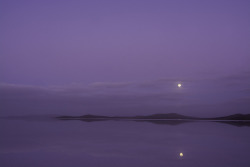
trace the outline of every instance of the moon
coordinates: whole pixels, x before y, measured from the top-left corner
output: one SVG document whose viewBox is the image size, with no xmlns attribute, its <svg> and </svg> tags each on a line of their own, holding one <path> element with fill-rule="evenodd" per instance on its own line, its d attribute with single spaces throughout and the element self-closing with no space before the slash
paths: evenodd
<svg viewBox="0 0 250 167">
<path fill-rule="evenodd" d="M 179 88 L 182 87 L 182 84 L 178 83 L 180 84 L 177 85 Z"/>
<path fill-rule="evenodd" d="M 183 157 L 183 153 L 181 151 L 180 156 L 181 157 Z"/>
</svg>

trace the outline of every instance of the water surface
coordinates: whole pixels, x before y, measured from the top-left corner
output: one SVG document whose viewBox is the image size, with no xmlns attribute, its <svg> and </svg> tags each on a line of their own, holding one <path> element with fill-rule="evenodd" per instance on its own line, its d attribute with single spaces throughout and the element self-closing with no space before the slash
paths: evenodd
<svg viewBox="0 0 250 167">
<path fill-rule="evenodd" d="M 86 166 L 91 167 L 110 167 L 114 166 L 125 167 L 136 167 L 140 166 L 145 167 L 164 167 L 168 166 L 175 167 L 189 166 L 196 167 L 234 167 L 238 166 L 243 167 L 249 167 L 250 163 L 249 153 L 250 147 L 250 126 L 235 126 L 232 124 L 228 124 L 216 122 L 206 122 L 202 121 L 178 123 L 169 123 L 165 124 L 161 122 L 155 123 L 156 122 L 116 121 L 112 120 L 92 122 L 77 121 L 43 120 L 21 120 L 1 119 L 0 124 L 0 131 L 1 135 L 0 142 L 0 166 L 7 167 L 17 166 L 20 167 L 67 167 L 71 166 L 78 167 Z M 179 153 L 183 154 L 182 158 Z"/>
</svg>

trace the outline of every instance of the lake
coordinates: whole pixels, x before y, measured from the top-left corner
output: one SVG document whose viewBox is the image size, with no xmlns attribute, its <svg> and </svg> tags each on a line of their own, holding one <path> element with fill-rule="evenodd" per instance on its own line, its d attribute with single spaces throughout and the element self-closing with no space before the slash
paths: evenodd
<svg viewBox="0 0 250 167">
<path fill-rule="evenodd" d="M 158 122 L 114 120 L 87 122 L 76 120 L 66 121 L 50 119 L 0 119 L 0 167 L 80 167 L 84 166 L 89 167 L 183 167 L 250 167 L 250 158 L 249 154 L 250 148 L 250 126 L 236 126 L 232 124 L 205 121 L 185 122 Z"/>
</svg>

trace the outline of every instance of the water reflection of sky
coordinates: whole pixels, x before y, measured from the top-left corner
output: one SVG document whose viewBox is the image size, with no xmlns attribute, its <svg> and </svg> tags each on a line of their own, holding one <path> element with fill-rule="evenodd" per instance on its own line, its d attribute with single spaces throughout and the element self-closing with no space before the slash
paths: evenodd
<svg viewBox="0 0 250 167">
<path fill-rule="evenodd" d="M 249 142 L 250 136 L 249 132 L 249 127 L 236 127 L 224 124 L 205 122 L 199 122 L 184 124 L 173 126 L 165 125 L 161 125 L 144 122 L 110 121 L 88 123 L 79 121 L 26 122 L 21 120 L 2 120 L 0 128 L 1 136 L 0 143 L 1 147 L 0 154 L 0 166 L 42 166 L 93 166 L 143 166 L 147 167 L 152 166 L 221 166 L 236 166 L 247 167 L 250 162 L 247 153 L 250 148 Z"/>
</svg>

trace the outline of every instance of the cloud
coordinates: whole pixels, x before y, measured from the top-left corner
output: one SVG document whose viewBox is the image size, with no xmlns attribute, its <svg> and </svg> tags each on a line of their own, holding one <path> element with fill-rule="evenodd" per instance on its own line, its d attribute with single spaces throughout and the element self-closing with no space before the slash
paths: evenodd
<svg viewBox="0 0 250 167">
<path fill-rule="evenodd" d="M 225 76 L 216 78 L 212 81 L 221 85 L 223 84 L 224 88 L 225 86 L 228 87 L 246 87 L 250 88 L 250 72 L 241 72 L 243 73 L 239 73 Z"/>
<path fill-rule="evenodd" d="M 96 82 L 91 84 L 90 83 L 90 87 L 97 88 L 125 88 L 132 85 L 132 83 L 130 82 L 117 82 L 119 83 L 115 82 L 117 83 L 103 82 Z"/>
<path fill-rule="evenodd" d="M 247 71 L 236 74 L 230 75 L 223 77 L 221 78 L 225 80 L 238 81 L 250 81 L 250 72 L 245 72 Z"/>
<path fill-rule="evenodd" d="M 78 85 L 45 87 L 31 86 L 7 84 L 0 84 L 0 100 L 1 98 L 0 106 L 2 113 L 0 114 L 8 115 L 28 113 L 29 114 L 35 114 L 62 113 L 66 114 L 73 113 L 98 113 L 102 112 L 107 113 L 117 113 L 136 112 L 146 110 L 152 106 L 164 106 L 170 103 L 174 103 L 181 100 L 182 98 L 179 93 L 167 92 L 163 92 L 139 91 L 135 89 L 131 83 L 95 83 L 90 86 Z M 127 91 L 120 91 L 124 89 Z"/>
<path fill-rule="evenodd" d="M 195 80 L 193 79 L 181 78 L 183 79 L 177 78 L 161 78 L 156 80 L 150 81 L 146 81 L 141 83 L 137 83 L 136 87 L 137 86 L 139 88 L 153 88 L 157 89 L 162 88 L 168 88 L 166 87 L 171 88 L 176 87 L 178 83 L 183 83 L 183 84 L 191 82 L 195 82 Z"/>
<path fill-rule="evenodd" d="M 26 97 L 41 96 L 49 94 L 47 93 L 52 93 L 52 91 L 47 88 L 43 87 L 34 86 L 30 85 L 23 85 L 9 84 L 1 83 L 0 85 L 0 89 L 1 95 L 0 93 L 0 98 L 13 98 Z"/>
<path fill-rule="evenodd" d="M 241 80 L 243 82 L 248 81 L 247 74 L 243 74 L 239 76 L 224 77 L 208 80 L 182 79 L 183 86 L 180 90 L 176 85 L 177 79 L 165 78 L 157 80 L 141 82 L 137 83 L 133 82 L 120 82 L 116 83 L 102 82 L 95 83 L 88 85 L 78 84 L 74 84 L 63 86 L 52 86 L 46 87 L 27 85 L 20 85 L 0 83 L 0 105 L 1 115 L 43 114 L 66 114 L 71 115 L 88 114 L 121 115 L 147 114 L 167 112 L 190 113 L 201 113 L 208 112 L 212 113 L 228 111 L 232 112 L 238 108 L 240 113 L 240 111 L 246 112 L 250 108 L 248 99 L 249 85 L 237 87 L 233 87 L 223 86 L 229 81 Z M 248 100 L 238 100 L 244 98 Z"/>
</svg>

